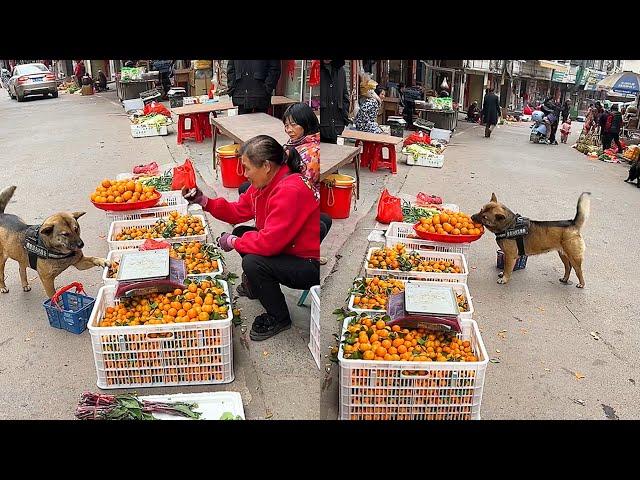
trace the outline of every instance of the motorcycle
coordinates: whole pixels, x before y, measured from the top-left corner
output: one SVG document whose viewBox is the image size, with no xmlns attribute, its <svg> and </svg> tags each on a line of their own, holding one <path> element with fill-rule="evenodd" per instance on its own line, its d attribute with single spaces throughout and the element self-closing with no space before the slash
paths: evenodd
<svg viewBox="0 0 640 480">
<path fill-rule="evenodd" d="M 547 131 L 547 128 L 543 120 L 544 118 L 544 114 L 541 110 L 537 110 L 532 113 L 532 117 L 533 123 L 531 127 L 530 138 L 530 142 L 537 143 L 548 143 L 546 135 Z"/>
</svg>

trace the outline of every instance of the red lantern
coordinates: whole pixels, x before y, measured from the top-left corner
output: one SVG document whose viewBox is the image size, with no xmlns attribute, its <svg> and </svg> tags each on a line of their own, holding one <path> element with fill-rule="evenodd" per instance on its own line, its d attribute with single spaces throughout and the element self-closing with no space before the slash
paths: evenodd
<svg viewBox="0 0 640 480">
<path fill-rule="evenodd" d="M 309 86 L 314 87 L 320 85 L 320 60 L 312 60 L 310 69 Z"/>
</svg>

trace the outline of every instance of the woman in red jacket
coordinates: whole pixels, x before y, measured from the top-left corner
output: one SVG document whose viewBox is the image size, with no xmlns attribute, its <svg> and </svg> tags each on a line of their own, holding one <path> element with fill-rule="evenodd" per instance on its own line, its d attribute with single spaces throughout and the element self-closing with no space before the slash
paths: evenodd
<svg viewBox="0 0 640 480">
<path fill-rule="evenodd" d="M 198 203 L 215 218 L 234 225 L 254 219 L 256 227 L 238 226 L 230 233 L 223 233 L 217 242 L 224 251 L 235 249 L 242 257 L 242 284 L 237 289 L 238 295 L 259 300 L 267 312 L 256 317 L 250 332 L 250 339 L 257 341 L 264 340 L 291 327 L 291 319 L 280 285 L 295 289 L 305 290 L 319 283 L 319 265 L 320 235 L 319 202 L 309 181 L 300 174 L 300 156 L 294 148 L 285 150 L 273 137 L 260 135 L 244 143 L 240 150 L 245 173 L 251 184 L 248 190 L 240 196 L 237 202 L 230 202 L 223 198 L 208 199 L 198 188 L 182 192 L 189 203 Z"/>
</svg>

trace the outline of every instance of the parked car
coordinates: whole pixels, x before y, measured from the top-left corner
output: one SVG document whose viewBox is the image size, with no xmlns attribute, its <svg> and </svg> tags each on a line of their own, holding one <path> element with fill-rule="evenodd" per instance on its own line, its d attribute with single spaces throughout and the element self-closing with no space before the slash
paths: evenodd
<svg viewBox="0 0 640 480">
<path fill-rule="evenodd" d="M 13 73 L 8 83 L 8 93 L 11 98 L 16 98 L 18 102 L 24 101 L 25 96 L 35 94 L 41 94 L 45 96 L 51 94 L 54 98 L 58 97 L 57 83 L 54 74 L 44 65 L 40 63 L 33 63 L 17 65 L 14 69 Z"/>
</svg>

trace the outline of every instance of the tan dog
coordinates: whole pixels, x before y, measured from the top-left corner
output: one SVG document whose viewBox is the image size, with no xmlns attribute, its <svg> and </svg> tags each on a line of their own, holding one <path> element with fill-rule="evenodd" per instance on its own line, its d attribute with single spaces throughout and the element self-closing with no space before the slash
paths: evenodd
<svg viewBox="0 0 640 480">
<path fill-rule="evenodd" d="M 55 278 L 70 266 L 74 266 L 79 270 L 85 270 L 94 267 L 106 267 L 109 263 L 106 259 L 94 257 L 84 257 L 82 251 L 84 244 L 80 237 L 80 228 L 76 220 L 86 212 L 61 212 L 47 218 L 39 228 L 37 247 L 47 258 L 32 256 L 36 266 L 36 270 L 43 284 L 45 291 L 49 298 L 55 294 L 56 290 L 54 283 Z M 5 274 L 4 269 L 7 259 L 11 258 L 19 263 L 19 270 L 23 291 L 30 291 L 26 270 L 30 265 L 29 253 L 25 245 L 25 239 L 36 231 L 15 215 L 5 214 L 4 211 L 16 188 L 12 185 L 0 193 L 0 293 L 5 293 L 9 291 L 5 284 Z"/>
<path fill-rule="evenodd" d="M 589 215 L 590 209 L 590 192 L 585 192 L 579 197 L 576 216 L 573 220 L 553 221 L 530 221 L 527 234 L 523 237 L 525 255 L 536 255 L 553 251 L 557 251 L 565 267 L 564 277 L 558 280 L 563 283 L 569 284 L 569 276 L 573 267 L 579 280 L 577 288 L 583 288 L 585 284 L 582 267 L 585 250 L 585 244 L 581 235 L 581 230 Z M 499 236 L 516 226 L 517 216 L 505 206 L 497 201 L 496 195 L 492 194 L 490 202 L 483 206 L 479 213 L 471 216 L 472 220 L 483 225 L 489 230 Z M 513 238 L 495 238 L 504 255 L 504 271 L 497 283 L 506 285 L 509 281 L 518 256 L 518 248 L 517 241 Z"/>
</svg>

